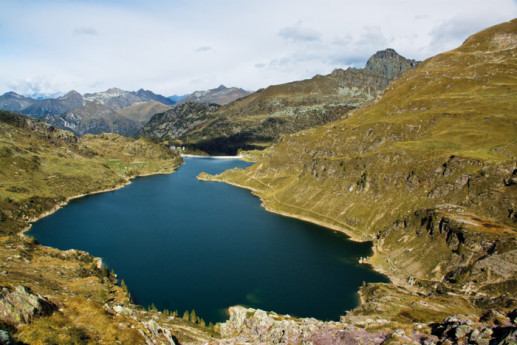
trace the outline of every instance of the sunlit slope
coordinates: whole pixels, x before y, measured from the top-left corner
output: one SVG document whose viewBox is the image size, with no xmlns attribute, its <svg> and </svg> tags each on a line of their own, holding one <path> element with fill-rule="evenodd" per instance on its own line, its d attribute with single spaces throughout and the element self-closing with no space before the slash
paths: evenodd
<svg viewBox="0 0 517 345">
<path fill-rule="evenodd" d="M 385 226 L 415 210 L 423 208 L 436 208 L 476 214 L 512 226 L 516 224 L 517 191 L 515 183 L 517 142 L 517 19 L 474 34 L 458 49 L 438 55 L 422 63 L 417 69 L 407 72 L 387 88 L 378 102 L 370 107 L 357 110 L 349 118 L 287 137 L 256 164 L 245 171 L 233 171 L 224 174 L 221 179 L 254 189 L 267 207 L 276 211 L 295 215 L 345 230 L 356 238 L 371 239 Z"/>
<path fill-rule="evenodd" d="M 154 144 L 148 139 L 134 139 L 115 134 L 89 135 L 79 138 L 70 132 L 57 129 L 31 117 L 0 111 L 0 200 L 2 212 L 2 220 L 17 219 L 35 216 L 72 196 L 114 187 L 125 183 L 129 177 L 144 174 L 171 171 L 180 164 L 181 158 L 164 146 Z"/>
</svg>

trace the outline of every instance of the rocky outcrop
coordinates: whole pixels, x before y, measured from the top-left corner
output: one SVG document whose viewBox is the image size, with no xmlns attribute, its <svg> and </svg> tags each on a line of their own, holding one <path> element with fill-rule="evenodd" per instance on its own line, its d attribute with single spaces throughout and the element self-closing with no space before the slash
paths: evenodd
<svg viewBox="0 0 517 345">
<path fill-rule="evenodd" d="M 17 345 L 17 343 L 15 342 L 7 331 L 0 329 L 0 345 Z"/>
<path fill-rule="evenodd" d="M 515 318 L 516 311 L 515 310 L 507 314 L 492 309 L 480 318 L 469 316 L 452 316 L 437 324 L 432 325 L 432 335 L 424 340 L 423 344 L 427 345 L 438 344 L 474 344 L 478 345 L 499 344 L 513 344 L 517 343 L 517 326 Z"/>
<path fill-rule="evenodd" d="M 267 344 L 356 344 L 374 345 L 381 344 L 385 338 L 385 332 L 371 333 L 352 326 L 337 322 L 325 322 L 314 319 L 300 319 L 261 310 L 237 306 L 229 308 L 230 320 L 218 326 L 220 334 L 226 344 L 240 344 L 244 343 Z"/>
<path fill-rule="evenodd" d="M 416 68 L 419 63 L 419 61 L 407 59 L 399 55 L 395 50 L 390 48 L 376 53 L 366 62 L 365 71 L 369 73 L 382 76 L 390 80 L 394 79 L 405 71 Z"/>
<path fill-rule="evenodd" d="M 398 326 L 386 326 L 385 320 L 370 320 L 370 325 L 378 324 L 370 331 L 342 322 L 323 322 L 312 319 L 299 319 L 244 307 L 237 306 L 229 309 L 230 319 L 219 326 L 222 339 L 218 344 L 241 344 L 245 343 L 262 344 L 286 344 L 351 345 L 410 344 L 414 345 L 473 344 L 479 345 L 500 344 L 514 344 L 517 340 L 517 325 L 516 320 L 517 310 L 507 313 L 491 310 L 479 318 L 472 315 L 455 315 L 433 324 L 420 324 L 410 329 Z"/>
<path fill-rule="evenodd" d="M 39 295 L 34 294 L 27 288 L 22 286 L 18 286 L 13 289 L 6 287 L 1 288 L 0 293 L 0 320 L 13 324 L 30 323 L 35 318 L 50 315 L 56 308 L 56 306 L 46 299 Z"/>
</svg>

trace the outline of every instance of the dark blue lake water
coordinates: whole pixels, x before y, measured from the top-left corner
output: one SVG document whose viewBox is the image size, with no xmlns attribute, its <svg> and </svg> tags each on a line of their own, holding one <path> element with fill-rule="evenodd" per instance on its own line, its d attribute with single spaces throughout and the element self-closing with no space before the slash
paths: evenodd
<svg viewBox="0 0 517 345">
<path fill-rule="evenodd" d="M 387 281 L 385 277 L 371 270 L 369 266 L 358 264 L 358 258 L 371 255 L 371 243 L 350 242 L 344 234 L 301 221 L 266 212 L 260 205 L 260 200 L 251 195 L 249 191 L 222 183 L 197 181 L 196 176 L 202 171 L 215 174 L 234 167 L 246 167 L 250 163 L 234 160 L 185 158 L 185 164 L 172 174 L 137 178 L 129 185 L 119 190 L 77 199 L 55 213 L 35 223 L 29 233 L 45 245 L 65 250 L 73 248 L 84 250 L 102 258 L 127 284 L 135 302 L 146 307 L 153 302 L 158 309 L 178 310 L 182 316 L 183 311 L 195 309 L 197 315 L 208 321 L 219 322 L 226 319 L 226 309 L 233 305 L 243 305 L 303 317 L 314 317 L 324 320 L 337 320 L 347 310 L 354 308 L 358 302 L 356 293 L 363 282 Z"/>
</svg>

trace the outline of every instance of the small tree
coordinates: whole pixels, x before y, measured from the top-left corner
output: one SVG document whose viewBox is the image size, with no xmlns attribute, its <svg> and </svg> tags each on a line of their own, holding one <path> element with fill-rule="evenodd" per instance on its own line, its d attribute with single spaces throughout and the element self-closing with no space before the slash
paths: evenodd
<svg viewBox="0 0 517 345">
<path fill-rule="evenodd" d="M 155 305 L 153 304 L 155 303 L 152 303 L 150 308 L 151 310 L 152 311 L 157 312 L 158 311 Z"/>
<path fill-rule="evenodd" d="M 121 287 L 125 293 L 129 293 L 128 288 L 123 279 L 121 281 Z"/>
<path fill-rule="evenodd" d="M 190 320 L 189 319 L 189 313 L 187 309 L 184 313 L 182 318 L 186 321 Z"/>
<path fill-rule="evenodd" d="M 103 288 L 105 287 L 102 287 L 99 293 L 99 297 L 103 303 L 106 303 L 108 299 L 108 295 L 105 289 Z"/>
<path fill-rule="evenodd" d="M 193 323 L 197 323 L 198 320 L 194 309 L 193 309 L 190 314 L 190 321 Z"/>
</svg>

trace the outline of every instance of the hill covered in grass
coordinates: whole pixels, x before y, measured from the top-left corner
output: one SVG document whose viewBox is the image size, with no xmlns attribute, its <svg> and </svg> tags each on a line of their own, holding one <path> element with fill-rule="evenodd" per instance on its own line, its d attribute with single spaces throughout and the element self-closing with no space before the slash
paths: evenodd
<svg viewBox="0 0 517 345">
<path fill-rule="evenodd" d="M 145 138 L 137 140 L 116 134 L 86 135 L 80 138 L 67 131 L 60 130 L 32 117 L 4 111 L 0 112 L 0 343 L 47 344 L 90 344 L 107 343 L 146 344 L 153 342 L 167 344 L 190 341 L 205 342 L 210 339 L 210 330 L 195 322 L 163 314 L 154 309 L 147 310 L 133 304 L 127 289 L 100 259 L 78 250 L 63 251 L 39 245 L 33 238 L 23 236 L 21 232 L 33 221 L 64 205 L 71 198 L 121 187 L 135 176 L 160 173 L 170 173 L 182 163 L 181 157 L 164 146 L 156 144 Z"/>
<path fill-rule="evenodd" d="M 349 314 L 350 320 L 356 320 L 368 314 L 397 321 L 427 322 L 456 313 L 481 313 L 488 308 L 509 308 L 516 305 L 517 291 L 517 231 L 517 74 L 517 19 L 485 30 L 472 36 L 459 48 L 430 58 L 389 85 L 375 104 L 355 110 L 347 118 L 285 137 L 246 170 L 233 170 L 216 177 L 200 176 L 249 188 L 260 197 L 268 210 L 316 222 L 345 232 L 357 240 L 373 240 L 375 253 L 369 261 L 377 270 L 387 273 L 395 286 L 371 285 L 361 289 L 362 307 Z M 426 294 L 430 299 L 408 307 L 409 300 L 419 301 L 419 294 Z"/>
</svg>

